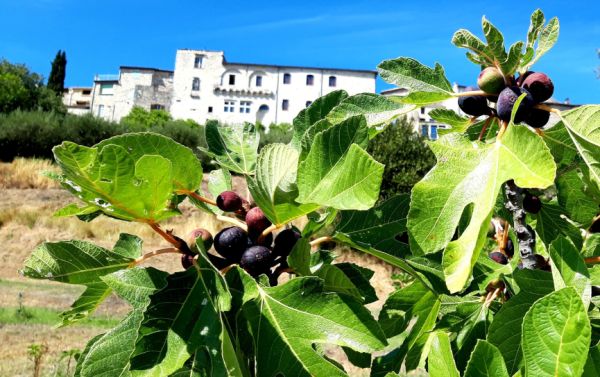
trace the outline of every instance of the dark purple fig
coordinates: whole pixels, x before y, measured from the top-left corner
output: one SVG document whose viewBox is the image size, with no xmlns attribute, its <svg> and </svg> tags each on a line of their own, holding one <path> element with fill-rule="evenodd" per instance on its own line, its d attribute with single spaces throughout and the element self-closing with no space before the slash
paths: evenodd
<svg viewBox="0 0 600 377">
<path fill-rule="evenodd" d="M 499 252 L 493 252 L 489 254 L 489 257 L 496 262 L 504 265 L 508 264 L 508 260 L 506 256 L 503 253 Z"/>
<path fill-rule="evenodd" d="M 540 103 L 550 99 L 554 91 L 554 85 L 552 81 L 548 76 L 543 73 L 538 73 L 530 74 L 523 82 L 522 87 L 530 92 L 534 99 L 535 103 Z"/>
<path fill-rule="evenodd" d="M 528 71 L 518 77 L 517 82 L 517 86 L 522 86 L 525 79 L 530 75 L 536 72 L 532 71 Z"/>
<path fill-rule="evenodd" d="M 529 117 L 534 107 L 534 103 L 533 98 L 527 90 L 514 86 L 505 89 L 501 92 L 498 100 L 497 109 L 498 117 L 502 120 L 508 122 L 511 120 L 512 113 L 515 103 L 522 94 L 526 94 L 526 95 L 521 102 L 514 119 L 514 123 L 520 123 Z"/>
<path fill-rule="evenodd" d="M 248 244 L 248 234 L 242 229 L 238 227 L 230 227 L 224 229 L 215 236 L 214 245 L 216 252 L 232 263 L 238 263 Z"/>
<path fill-rule="evenodd" d="M 548 122 L 550 117 L 550 112 L 536 108 L 534 108 L 531 114 L 525 121 L 526 124 L 534 128 L 541 128 L 545 126 Z"/>
<path fill-rule="evenodd" d="M 272 264 L 272 257 L 270 252 L 268 248 L 261 246 L 253 246 L 245 251 L 242 256 L 240 262 L 240 267 L 247 271 L 251 276 L 256 277 L 264 273 L 268 273 Z"/>
<path fill-rule="evenodd" d="M 286 229 L 278 234 L 278 235 L 275 239 L 275 245 L 273 249 L 273 254 L 276 258 L 279 256 L 285 258 L 289 255 L 299 239 L 302 238 L 301 234 L 291 229 Z"/>
<path fill-rule="evenodd" d="M 458 97 L 458 104 L 461 110 L 465 113 L 472 116 L 480 116 L 486 114 L 488 114 L 490 110 L 488 106 L 487 99 L 485 95 L 473 95 L 469 96 Z M 475 86 L 470 86 L 465 88 L 465 91 L 469 92 L 472 91 L 479 91 L 479 88 Z"/>
<path fill-rule="evenodd" d="M 514 255 L 514 246 L 513 241 L 509 239 L 507 242 L 507 245 L 505 250 L 506 254 L 509 258 L 512 258 Z"/>
<path fill-rule="evenodd" d="M 191 267 L 193 266 L 193 261 L 195 257 L 195 255 L 184 253 L 183 253 L 181 257 L 181 259 L 182 267 L 186 270 Z"/>
<path fill-rule="evenodd" d="M 243 209 L 243 199 L 236 193 L 232 191 L 225 191 L 217 196 L 216 201 L 218 208 L 226 212 L 234 212 Z"/>
<path fill-rule="evenodd" d="M 525 198 L 523 200 L 523 209 L 529 213 L 532 214 L 538 214 L 542 207 L 542 203 L 540 199 L 536 196 L 534 196 L 530 194 L 526 194 Z"/>
<path fill-rule="evenodd" d="M 534 254 L 537 260 L 537 267 L 538 269 L 542 269 L 548 265 L 548 260 L 547 260 L 542 256 L 538 254 Z"/>
</svg>

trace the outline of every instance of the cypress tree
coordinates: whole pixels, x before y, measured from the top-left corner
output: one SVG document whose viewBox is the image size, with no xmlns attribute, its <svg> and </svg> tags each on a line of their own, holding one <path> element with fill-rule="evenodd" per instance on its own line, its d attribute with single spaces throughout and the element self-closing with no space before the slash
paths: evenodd
<svg viewBox="0 0 600 377">
<path fill-rule="evenodd" d="M 58 95 L 61 96 L 64 90 L 64 82 L 66 75 L 66 52 L 59 50 L 52 64 L 52 68 L 49 76 L 47 86 L 52 90 Z"/>
</svg>

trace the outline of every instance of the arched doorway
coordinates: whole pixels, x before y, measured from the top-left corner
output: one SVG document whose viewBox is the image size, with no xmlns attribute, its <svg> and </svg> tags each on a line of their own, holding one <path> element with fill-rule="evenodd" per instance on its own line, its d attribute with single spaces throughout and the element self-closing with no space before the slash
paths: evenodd
<svg viewBox="0 0 600 377">
<path fill-rule="evenodd" d="M 264 104 L 260 106 L 259 106 L 258 110 L 256 114 L 256 121 L 261 123 L 266 126 L 269 126 L 264 124 L 265 120 L 266 117 L 269 111 L 269 109 L 268 105 Z"/>
</svg>

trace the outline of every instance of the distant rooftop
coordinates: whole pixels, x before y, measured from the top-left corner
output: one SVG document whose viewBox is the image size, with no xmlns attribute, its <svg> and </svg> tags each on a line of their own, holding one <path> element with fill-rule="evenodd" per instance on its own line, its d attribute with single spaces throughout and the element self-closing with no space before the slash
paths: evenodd
<svg viewBox="0 0 600 377">
<path fill-rule="evenodd" d="M 154 71 L 163 72 L 172 73 L 175 71 L 171 70 L 167 70 L 154 68 L 146 67 L 125 66 L 124 66 L 120 66 L 120 69 L 128 69 L 139 70 Z"/>
</svg>

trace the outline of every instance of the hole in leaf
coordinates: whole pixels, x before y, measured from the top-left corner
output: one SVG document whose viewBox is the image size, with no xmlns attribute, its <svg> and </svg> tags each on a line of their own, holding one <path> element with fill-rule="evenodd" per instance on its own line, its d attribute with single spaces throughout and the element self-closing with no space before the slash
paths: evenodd
<svg viewBox="0 0 600 377">
<path fill-rule="evenodd" d="M 105 178 L 101 178 L 101 182 L 109 183 L 113 183 L 113 181 Z"/>
</svg>

